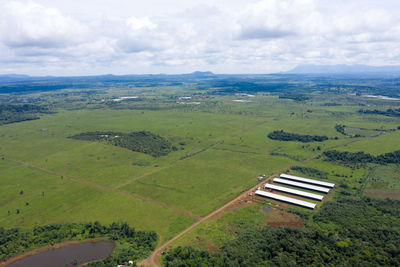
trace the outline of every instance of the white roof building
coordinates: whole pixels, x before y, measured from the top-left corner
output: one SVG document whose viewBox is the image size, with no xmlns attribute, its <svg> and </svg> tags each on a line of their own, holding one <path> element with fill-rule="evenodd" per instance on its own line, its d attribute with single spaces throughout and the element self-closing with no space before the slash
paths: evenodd
<svg viewBox="0 0 400 267">
<path fill-rule="evenodd" d="M 336 187 L 335 186 L 335 184 L 321 181 L 312 179 L 295 176 L 286 174 L 281 174 L 280 177 L 281 178 L 287 179 L 300 182 L 312 184 L 316 185 L 321 186 L 332 188 Z"/>
<path fill-rule="evenodd" d="M 264 187 L 266 189 L 270 189 L 286 193 L 300 196 L 304 197 L 321 201 L 323 198 L 323 196 L 321 195 L 311 193 L 299 190 L 289 188 L 275 185 L 266 183 Z"/>
<path fill-rule="evenodd" d="M 284 179 L 276 178 L 274 178 L 273 181 L 279 183 L 297 187 L 307 189 L 325 193 L 329 193 L 330 189 L 329 188 L 312 185 L 304 183 L 296 182 Z"/>
<path fill-rule="evenodd" d="M 293 198 L 280 195 L 268 192 L 263 191 L 261 190 L 257 190 L 255 193 L 255 194 L 260 196 L 269 198 L 297 205 L 308 208 L 313 209 L 315 208 L 316 204 L 309 202 L 300 200 Z"/>
</svg>

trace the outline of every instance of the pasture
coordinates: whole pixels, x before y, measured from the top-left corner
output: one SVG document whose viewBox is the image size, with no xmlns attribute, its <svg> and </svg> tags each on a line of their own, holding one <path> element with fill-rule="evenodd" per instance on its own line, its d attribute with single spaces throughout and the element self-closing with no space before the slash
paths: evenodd
<svg viewBox="0 0 400 267">
<path fill-rule="evenodd" d="M 324 151 L 333 148 L 344 151 L 363 151 L 376 154 L 400 149 L 399 131 L 379 131 L 380 135 L 375 137 L 375 129 L 395 129 L 400 123 L 398 118 L 386 118 L 382 120 L 376 115 L 361 115 L 357 113 L 358 106 L 348 99 L 337 98 L 344 105 L 338 106 L 324 106 L 322 100 L 310 101 L 306 103 L 259 94 L 249 102 L 239 103 L 231 102 L 240 97 L 214 95 L 192 101 L 202 101 L 200 105 L 180 105 L 171 100 L 169 95 L 162 95 L 159 88 L 143 88 L 139 91 L 147 97 L 145 102 L 131 102 L 109 105 L 93 104 L 96 108 L 76 102 L 71 109 L 66 103 L 58 105 L 55 114 L 43 115 L 40 120 L 28 121 L 0 126 L 0 170 L 0 227 L 28 227 L 56 222 L 81 222 L 98 220 L 102 223 L 125 221 L 139 229 L 157 231 L 162 244 L 193 223 L 259 182 L 256 178 L 259 174 L 271 175 L 297 165 L 313 168 L 326 172 L 329 180 L 343 186 L 334 192 L 359 192 L 369 169 L 349 167 L 327 162 L 317 156 Z M 153 132 L 167 139 L 179 149 L 166 156 L 156 157 L 101 143 L 69 139 L 69 136 L 86 132 L 101 131 L 130 132 L 143 130 Z M 222 229 L 240 217 L 247 221 L 255 220 L 254 224 L 261 224 L 267 214 L 260 213 L 258 206 L 246 207 L 219 219 L 208 222 L 178 243 L 183 244 L 197 234 L 211 243 L 222 244 L 221 240 L 209 240 L 215 235 L 223 241 L 231 238 Z M 307 143 L 271 140 L 266 136 L 276 129 L 300 134 L 323 135 L 330 137 L 328 141 Z M 335 124 L 346 124 L 353 129 L 364 128 L 365 137 L 353 138 L 338 133 L 335 129 Z M 399 189 L 394 170 L 380 170 L 388 174 L 375 183 L 385 184 L 381 189 Z M 171 89 L 170 94 L 184 94 L 189 89 L 179 87 Z M 48 93 L 40 96 L 51 102 L 62 98 Z M 124 90 L 109 90 L 106 96 L 119 97 Z M 368 180 L 367 188 L 373 188 L 372 180 Z M 132 95 L 139 92 L 133 90 Z"/>
</svg>

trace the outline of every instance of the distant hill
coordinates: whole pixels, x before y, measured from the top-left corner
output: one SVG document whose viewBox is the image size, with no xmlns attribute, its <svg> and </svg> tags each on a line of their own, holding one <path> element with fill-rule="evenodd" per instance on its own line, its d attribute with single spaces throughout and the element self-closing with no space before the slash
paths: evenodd
<svg viewBox="0 0 400 267">
<path fill-rule="evenodd" d="M 197 71 L 187 74 L 186 75 L 194 77 L 202 77 L 200 78 L 209 77 L 214 77 L 215 75 L 215 74 L 209 71 L 203 71 L 205 72 L 200 71 Z"/>
<path fill-rule="evenodd" d="M 357 65 L 346 65 L 342 64 L 336 65 L 320 65 L 306 64 L 302 64 L 285 73 L 290 74 L 400 74 L 400 66 L 379 66 Z"/>
</svg>

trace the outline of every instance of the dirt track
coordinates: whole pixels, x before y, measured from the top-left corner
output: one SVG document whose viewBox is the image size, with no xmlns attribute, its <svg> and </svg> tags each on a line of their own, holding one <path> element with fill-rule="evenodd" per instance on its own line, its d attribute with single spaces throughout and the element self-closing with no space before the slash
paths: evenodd
<svg viewBox="0 0 400 267">
<path fill-rule="evenodd" d="M 70 179 L 102 190 L 116 193 L 129 197 L 141 200 L 146 202 L 165 207 L 180 213 L 187 215 L 196 219 L 200 221 L 201 217 L 192 213 L 188 211 L 179 209 L 168 205 L 164 203 L 149 199 L 139 196 L 128 193 L 114 188 L 110 188 L 102 185 L 97 184 L 81 178 L 64 174 L 54 171 L 42 168 L 29 163 L 7 158 L 3 158 L 6 160 L 21 164 L 22 165 L 42 171 L 48 173 L 55 175 L 66 177 Z"/>
<path fill-rule="evenodd" d="M 149 257 L 149 258 L 138 263 L 138 266 L 151 266 L 156 267 L 161 266 L 159 260 L 160 255 L 161 257 L 161 252 L 167 249 L 169 245 L 182 236 L 188 232 L 193 229 L 201 223 L 217 215 L 222 212 L 230 206 L 241 199 L 247 196 L 252 192 L 258 187 L 262 186 L 269 180 L 275 176 L 279 175 L 280 173 L 288 171 L 292 166 L 290 166 L 270 176 L 266 179 L 251 188 L 240 194 L 230 201 L 224 204 L 224 205 L 205 216 L 195 223 L 190 226 L 186 229 L 156 249 Z M 300 165 L 318 157 L 324 152 L 321 152 L 308 158 L 296 164 Z M 347 145 L 361 140 L 353 140 L 349 142 L 344 144 L 331 147 L 331 149 Z"/>
</svg>

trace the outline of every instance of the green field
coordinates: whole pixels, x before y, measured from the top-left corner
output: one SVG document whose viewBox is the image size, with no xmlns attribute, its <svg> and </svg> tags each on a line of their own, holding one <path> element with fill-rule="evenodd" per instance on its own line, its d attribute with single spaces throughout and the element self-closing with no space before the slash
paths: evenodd
<svg viewBox="0 0 400 267">
<path fill-rule="evenodd" d="M 400 149 L 400 131 L 395 130 L 400 123 L 400 119 L 356 113 L 359 107 L 355 97 L 332 96 L 330 100 L 340 102 L 340 106 L 326 106 L 323 98 L 316 94 L 312 101 L 298 102 L 269 95 L 258 94 L 247 103 L 236 103 L 231 101 L 241 97 L 229 95 L 210 95 L 192 101 L 201 101 L 201 105 L 180 105 L 169 99 L 176 94 L 188 94 L 193 87 L 160 87 L 150 88 L 144 87 L 132 92 L 121 89 L 109 90 L 92 99 L 138 93 L 143 94 L 145 101 L 103 105 L 98 101 L 75 103 L 62 102 L 62 97 L 54 93 L 31 94 L 25 97 L 35 98 L 39 96 L 55 106 L 56 114 L 45 114 L 38 120 L 15 123 L 0 126 L 0 197 L 0 227 L 31 227 L 58 222 L 84 222 L 97 220 L 103 223 L 125 221 L 139 229 L 157 231 L 161 245 L 195 222 L 258 183 L 257 176 L 261 174 L 272 175 L 298 165 L 315 169 L 327 173 L 327 180 L 338 185 L 326 201 L 334 201 L 340 195 L 361 195 L 368 189 L 400 190 L 400 180 L 397 165 L 379 166 L 374 165 L 352 166 L 326 161 L 321 152 L 331 149 L 354 152 L 362 151 L 376 155 Z M 277 210 L 271 217 L 259 210 L 268 202 L 242 207 L 204 223 L 177 241 L 174 246 L 185 244 L 207 247 L 217 247 L 236 236 L 235 229 L 248 224 L 259 227 L 286 216 L 288 208 L 284 206 L 281 215 Z M 157 134 L 170 141 L 178 149 L 165 156 L 157 157 L 102 143 L 70 139 L 69 136 L 96 131 L 128 132 L 147 131 Z M 329 137 L 327 141 L 305 143 L 290 141 L 278 141 L 267 138 L 268 133 L 276 130 L 305 135 L 323 135 Z M 345 124 L 351 133 L 364 135 L 357 138 L 340 134 L 335 129 L 335 124 Z M 294 212 L 303 213 L 304 209 L 296 207 Z M 293 175 L 306 175 L 292 170 Z M 274 207 L 279 202 L 267 201 Z"/>
</svg>

